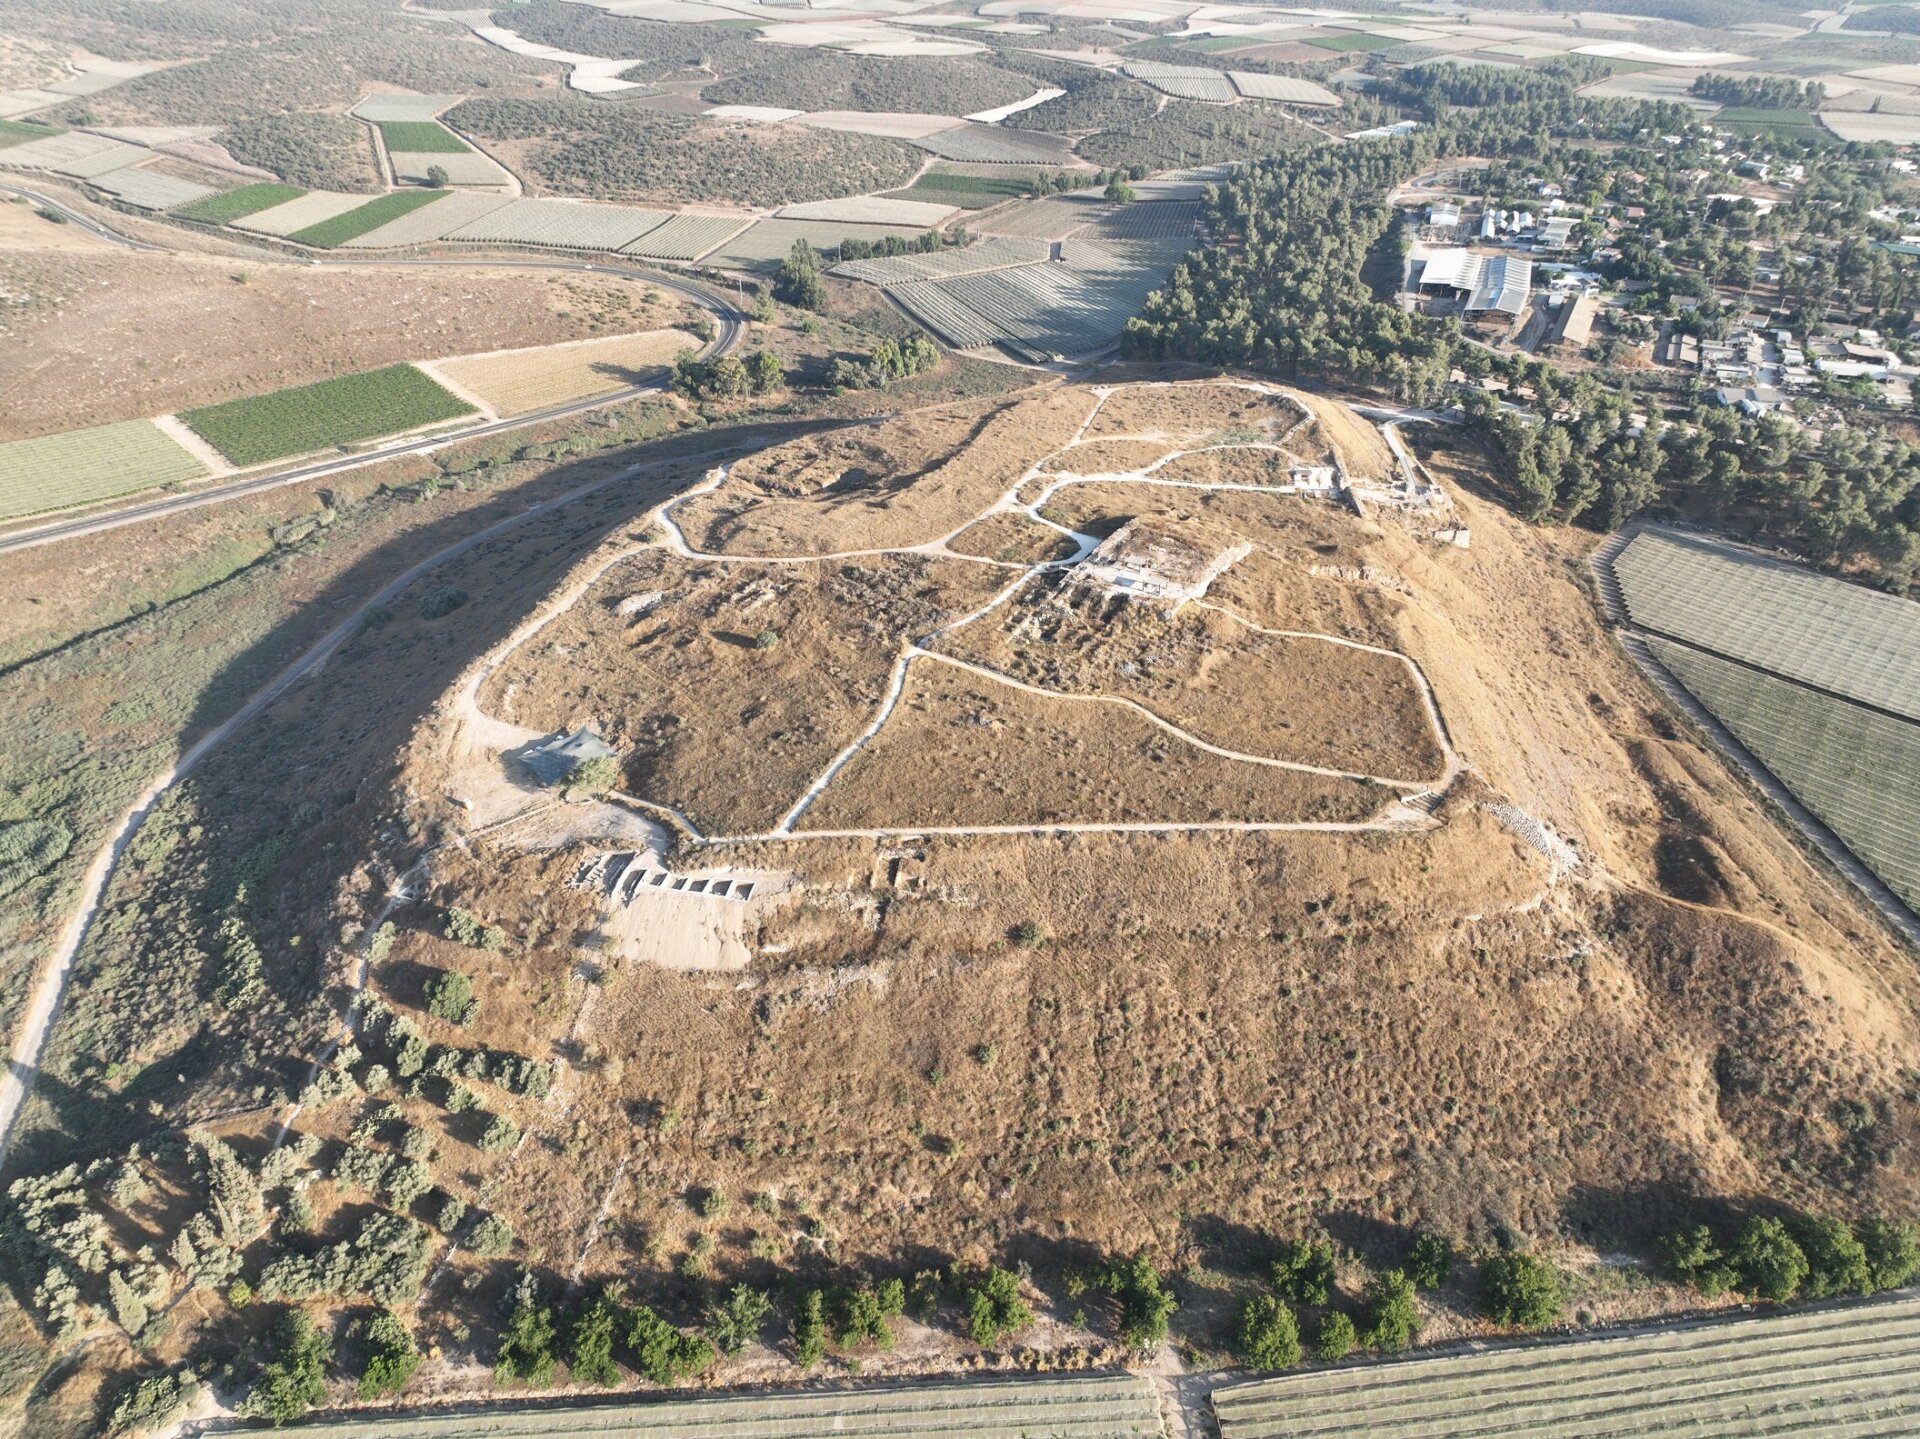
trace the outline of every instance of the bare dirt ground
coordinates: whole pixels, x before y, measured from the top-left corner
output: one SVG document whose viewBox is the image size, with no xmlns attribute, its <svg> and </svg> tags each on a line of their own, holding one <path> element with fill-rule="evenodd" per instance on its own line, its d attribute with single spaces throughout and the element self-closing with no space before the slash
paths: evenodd
<svg viewBox="0 0 1920 1439">
<path fill-rule="evenodd" d="M 2 440 L 188 408 L 399 361 L 551 343 L 672 323 L 680 308 L 664 298 L 649 305 L 632 283 L 595 277 L 477 270 L 468 273 L 402 269 L 316 269 L 239 261 L 211 256 L 21 252 L 0 247 L 0 289 L 16 299 L 0 319 L 0 385 L 10 397 L 0 422 Z M 46 224 L 22 209 L 31 225 Z"/>
<path fill-rule="evenodd" d="M 614 567 L 582 600 L 498 669 L 478 696 L 484 712 L 543 731 L 590 724 L 633 762 L 635 792 L 684 812 L 703 828 L 725 834 L 769 829 L 818 771 L 860 730 L 883 694 L 900 645 L 985 601 L 1006 578 L 985 566 L 907 556 L 844 565 L 718 566 L 673 558 L 663 548 Z"/>
<path fill-rule="evenodd" d="M 108 253 L 118 250 L 113 244 L 78 227 L 45 219 L 34 205 L 8 197 L 0 199 L 0 252 Z M 9 304 L 22 303 L 11 279 L 0 281 L 5 287 Z M 0 275 L 8 275 L 8 270 L 0 269 Z"/>
<path fill-rule="evenodd" d="M 926 657 L 913 662 L 899 710 L 877 738 L 835 778 L 801 820 L 802 831 L 922 825 L 982 826 L 1099 821 L 1154 823 L 1227 820 L 1355 823 L 1382 808 L 1386 793 L 1373 787 L 1257 765 L 1208 753 L 1168 733 L 1137 713 L 1097 700 L 1050 699 Z"/>
<path fill-rule="evenodd" d="M 1127 435 L 1154 435 L 1184 446 L 1198 445 L 1225 431 L 1240 431 L 1275 439 L 1307 416 L 1301 404 L 1275 388 L 1255 389 L 1223 384 L 1194 384 L 1177 386 L 1138 385 L 1119 393 L 1106 404 L 1088 431 L 1088 439 Z"/>
</svg>

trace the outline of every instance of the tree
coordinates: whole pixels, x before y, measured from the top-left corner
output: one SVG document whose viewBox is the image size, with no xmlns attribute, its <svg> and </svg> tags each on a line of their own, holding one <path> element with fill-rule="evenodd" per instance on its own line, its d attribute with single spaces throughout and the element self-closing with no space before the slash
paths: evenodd
<svg viewBox="0 0 1920 1439">
<path fill-rule="evenodd" d="M 243 1246 L 257 1236 L 264 1222 L 264 1202 L 259 1183 L 230 1147 L 216 1137 L 203 1134 L 194 1137 L 208 1189 L 211 1216 L 222 1240 L 228 1245 Z"/>
<path fill-rule="evenodd" d="M 426 179 L 428 186 L 434 189 L 444 189 L 450 184 L 450 174 L 443 166 L 436 164 L 429 167 L 426 172 Z"/>
<path fill-rule="evenodd" d="M 628 1341 L 636 1354 L 641 1375 L 664 1387 L 703 1370 L 712 1362 L 714 1350 L 704 1337 L 685 1335 L 649 1308 L 642 1306 L 632 1311 Z"/>
<path fill-rule="evenodd" d="M 1780 1220 L 1755 1216 L 1743 1226 L 1727 1257 L 1743 1292 L 1777 1302 L 1784 1302 L 1796 1294 L 1808 1275 L 1807 1257 Z"/>
<path fill-rule="evenodd" d="M 596 756 L 580 762 L 567 775 L 565 783 L 568 792 L 599 795 L 618 788 L 625 778 L 620 760 L 614 756 Z"/>
<path fill-rule="evenodd" d="M 749 354 L 746 363 L 752 392 L 756 394 L 771 393 L 784 387 L 786 382 L 785 372 L 778 357 L 771 352 L 762 350 Z"/>
<path fill-rule="evenodd" d="M 568 1327 L 566 1355 L 570 1378 L 610 1388 L 619 1382 L 620 1374 L 613 1357 L 613 1349 L 625 1313 L 616 1291 L 603 1291 L 576 1314 Z"/>
<path fill-rule="evenodd" d="M 510 1299 L 507 1324 L 503 1332 L 494 1370 L 494 1379 L 497 1384 L 524 1382 L 544 1387 L 551 1381 L 556 1365 L 553 1349 L 556 1333 L 551 1309 L 541 1303 L 537 1281 L 530 1270 L 523 1270 Z"/>
<path fill-rule="evenodd" d="M 1387 1352 L 1397 1352 L 1409 1346 L 1419 1327 L 1419 1318 L 1413 1283 L 1398 1269 L 1383 1272 L 1369 1281 L 1362 1293 L 1364 1323 L 1361 1328 L 1361 1340 L 1367 1347 Z"/>
<path fill-rule="evenodd" d="M 773 292 L 776 298 L 784 302 L 809 311 L 818 311 L 824 308 L 826 296 L 825 286 L 820 274 L 817 254 L 805 240 L 796 240 L 786 259 L 782 261 L 774 281 Z"/>
<path fill-rule="evenodd" d="M 516 1235 L 510 1223 L 498 1214 L 488 1215 L 477 1223 L 469 1236 L 467 1248 L 477 1256 L 483 1258 L 499 1257 L 509 1252 L 515 1243 Z"/>
<path fill-rule="evenodd" d="M 1316 1307 L 1328 1304 L 1334 1284 L 1335 1258 L 1331 1244 L 1324 1241 L 1293 1240 L 1284 1242 L 1272 1267 L 1272 1278 L 1275 1289 L 1283 1296 L 1297 1304 Z"/>
<path fill-rule="evenodd" d="M 1314 1347 L 1315 1356 L 1326 1362 L 1336 1362 L 1347 1357 L 1356 1345 L 1357 1337 L 1353 1320 L 1345 1312 L 1333 1311 L 1323 1316 L 1316 1332 Z"/>
<path fill-rule="evenodd" d="M 1451 1272 L 1455 1255 L 1451 1242 L 1442 1235 L 1426 1230 L 1416 1237 L 1409 1249 L 1404 1270 L 1417 1288 L 1431 1290 L 1443 1286 Z"/>
<path fill-rule="evenodd" d="M 325 1370 L 334 1352 L 331 1338 L 316 1328 L 310 1315 L 304 1309 L 292 1308 L 283 1315 L 276 1328 L 274 1339 L 278 1351 L 264 1366 L 248 1403 L 249 1412 L 272 1421 L 276 1427 L 298 1418 L 326 1399 Z"/>
<path fill-rule="evenodd" d="M 404 1322 L 391 1311 L 382 1310 L 367 1321 L 364 1333 L 368 1356 L 357 1387 L 358 1398 L 365 1400 L 400 1391 L 410 1379 L 421 1361 L 419 1350 Z"/>
<path fill-rule="evenodd" d="M 1236 1351 L 1244 1364 L 1254 1369 L 1271 1370 L 1288 1368 L 1299 1362 L 1302 1353 L 1296 1318 L 1291 1310 L 1279 1300 L 1268 1296 L 1255 1296 L 1244 1301 L 1239 1311 L 1235 1334 Z"/>
<path fill-rule="evenodd" d="M 1802 1292 L 1807 1299 L 1820 1299 L 1846 1294 L 1864 1294 L 1872 1292 L 1871 1268 L 1865 1247 L 1844 1222 L 1834 1217 L 1801 1216 L 1790 1228 L 1793 1238 L 1806 1258 L 1808 1269 Z"/>
<path fill-rule="evenodd" d="M 1109 1260 L 1094 1274 L 1096 1285 L 1119 1300 L 1121 1308 L 1121 1335 L 1131 1348 L 1140 1351 L 1155 1350 L 1166 1338 L 1169 1317 L 1177 1304 L 1176 1298 L 1166 1290 L 1159 1273 L 1143 1253 L 1130 1258 Z"/>
<path fill-rule="evenodd" d="M 155 1431 L 167 1427 L 190 1406 L 200 1387 L 199 1380 L 190 1369 L 146 1375 L 135 1380 L 119 1392 L 109 1418 L 107 1434 L 117 1436 Z"/>
<path fill-rule="evenodd" d="M 445 932 L 448 938 L 466 946 L 493 952 L 504 950 L 507 936 L 503 928 L 495 925 L 488 925 L 470 912 L 458 907 L 451 907 L 445 914 Z"/>
<path fill-rule="evenodd" d="M 482 1151 L 488 1153 L 504 1152 L 518 1143 L 521 1135 L 520 1127 L 507 1115 L 494 1115 L 481 1137 L 479 1146 Z"/>
<path fill-rule="evenodd" d="M 1020 1297 L 1018 1275 L 998 1267 L 990 1267 L 980 1283 L 967 1291 L 968 1335 L 981 1348 L 995 1348 L 1004 1338 L 1018 1333 L 1032 1324 L 1034 1317 L 1031 1309 Z"/>
<path fill-rule="evenodd" d="M 881 1350 L 891 1350 L 894 1342 L 894 1334 L 888 1322 L 887 1305 L 875 1290 L 863 1286 L 841 1289 L 835 1293 L 835 1332 L 838 1343 L 845 1349 L 871 1342 Z"/>
<path fill-rule="evenodd" d="M 149 1316 L 147 1304 L 144 1298 L 119 1270 L 112 1270 L 108 1277 L 109 1300 L 116 1321 L 129 1336 L 136 1337 L 146 1328 Z"/>
<path fill-rule="evenodd" d="M 1536 1256 L 1522 1252 L 1497 1253 L 1483 1265 L 1482 1276 L 1488 1313 L 1497 1324 L 1529 1330 L 1541 1329 L 1560 1319 L 1565 1299 L 1563 1282 L 1556 1268 Z"/>
<path fill-rule="evenodd" d="M 1136 193 L 1127 179 L 1116 173 L 1106 186 L 1104 196 L 1108 201 L 1120 204 L 1132 202 L 1136 197 Z"/>
<path fill-rule="evenodd" d="M 468 1025 L 477 1015 L 479 1005 L 470 978 L 460 970 L 448 970 L 427 983 L 428 1012 L 433 1016 L 460 1026 Z"/>
<path fill-rule="evenodd" d="M 1661 1236 L 1656 1244 L 1661 1268 L 1669 1277 L 1692 1286 L 1706 1298 L 1715 1298 L 1732 1288 L 1738 1279 L 1708 1225 L 1700 1225 Z"/>
<path fill-rule="evenodd" d="M 772 1304 L 766 1294 L 742 1284 L 734 1286 L 725 1302 L 708 1308 L 705 1325 L 709 1336 L 722 1354 L 730 1357 L 738 1355 L 751 1343 L 757 1340 L 761 1329 L 772 1309 Z"/>
<path fill-rule="evenodd" d="M 1864 1219 L 1857 1232 L 1867 1256 L 1869 1283 L 1874 1291 L 1901 1287 L 1920 1272 L 1920 1225 L 1896 1221 L 1877 1215 Z"/>
<path fill-rule="evenodd" d="M 794 1344 L 796 1361 L 803 1369 L 812 1367 L 824 1356 L 826 1344 L 826 1326 L 824 1314 L 825 1295 L 818 1288 L 809 1290 L 802 1296 L 794 1324 Z"/>
</svg>

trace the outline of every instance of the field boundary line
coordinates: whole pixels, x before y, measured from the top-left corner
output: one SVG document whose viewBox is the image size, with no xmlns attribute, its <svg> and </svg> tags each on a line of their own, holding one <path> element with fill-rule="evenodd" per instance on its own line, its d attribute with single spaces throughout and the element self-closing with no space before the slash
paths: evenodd
<svg viewBox="0 0 1920 1439">
<path fill-rule="evenodd" d="M 471 406 L 488 422 L 495 422 L 502 418 L 498 411 L 480 395 L 446 375 L 440 367 L 438 360 L 413 361 L 412 366 L 460 400 Z"/>
<path fill-rule="evenodd" d="M 208 471 L 206 478 L 219 478 L 241 473 L 229 460 L 174 413 L 168 413 L 151 417 L 151 422 L 172 440 L 193 455 Z"/>
</svg>

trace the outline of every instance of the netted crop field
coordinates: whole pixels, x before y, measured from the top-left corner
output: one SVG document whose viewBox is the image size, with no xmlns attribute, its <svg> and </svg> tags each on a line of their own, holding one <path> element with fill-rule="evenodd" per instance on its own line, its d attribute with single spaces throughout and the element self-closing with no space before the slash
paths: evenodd
<svg viewBox="0 0 1920 1439">
<path fill-rule="evenodd" d="M 1109 207 L 1095 192 L 1080 195 L 1052 196 L 1036 200 L 976 225 L 980 233 L 1055 239 L 1065 238 L 1105 214 Z"/>
<path fill-rule="evenodd" d="M 277 182 L 262 182 L 243 186 L 237 189 L 188 204 L 177 211 L 177 216 L 217 225 L 231 225 L 250 216 L 279 207 L 299 198 L 307 192 L 298 187 Z"/>
<path fill-rule="evenodd" d="M 1685 645 L 1650 636 L 1648 643 L 1660 663 L 1908 905 L 1920 909 L 1920 752 L 1920 726 L 1727 661 Z"/>
<path fill-rule="evenodd" d="M 415 210 L 344 243 L 343 249 L 370 249 L 430 243 L 513 202 L 512 197 L 503 195 L 454 193 L 427 208 Z"/>
<path fill-rule="evenodd" d="M 1490 1352 L 1344 1367 L 1217 1389 L 1211 1399 L 1224 1439 L 1412 1439 L 1416 1436 L 1496 1434 L 1508 1439 L 1620 1439 L 1685 1433 L 1690 1439 L 1909 1434 L 1920 1428 L 1920 1366 L 1911 1361 L 1920 1339 L 1920 1299 L 1909 1297 L 1887 1303 L 1719 1323 L 1617 1338 L 1505 1347 Z"/>
<path fill-rule="evenodd" d="M 950 277 L 1004 267 L 1045 262 L 1051 257 L 1051 242 L 1040 238 L 987 238 L 964 247 L 946 248 L 928 253 L 840 262 L 831 272 L 843 277 L 883 285 Z"/>
<path fill-rule="evenodd" d="M 1121 67 L 1124 74 L 1178 98 L 1221 104 L 1229 103 L 1238 98 L 1239 93 L 1224 72 L 1208 68 L 1173 65 L 1154 62 L 1131 62 Z"/>
<path fill-rule="evenodd" d="M 389 193 L 366 202 L 353 209 L 293 232 L 287 237 L 294 242 L 322 248 L 334 248 L 373 231 L 402 216 L 445 200 L 449 193 L 440 189 Z"/>
<path fill-rule="evenodd" d="M 705 255 L 754 223 L 753 216 L 681 214 L 620 248 L 622 253 L 657 259 L 690 261 Z"/>
<path fill-rule="evenodd" d="M 64 132 L 56 127 L 7 119 L 0 119 L 0 149 L 11 148 L 28 142 L 50 138 Z"/>
<path fill-rule="evenodd" d="M 459 95 L 417 95 L 389 94 L 371 96 L 358 102 L 349 112 L 358 118 L 372 122 L 393 121 L 427 121 L 456 104 L 464 97 Z"/>
<path fill-rule="evenodd" d="M 492 241 L 545 247 L 614 252 L 669 221 L 671 212 L 633 207 L 543 199 L 522 199 L 490 213 L 447 236 L 457 240 Z"/>
<path fill-rule="evenodd" d="M 234 219 L 230 223 L 237 229 L 278 236 L 286 236 L 367 204 L 367 195 L 325 191 L 297 192 L 294 199 Z"/>
<path fill-rule="evenodd" d="M 1097 238 L 1127 240 L 1185 239 L 1192 236 L 1200 211 L 1199 203 L 1190 201 L 1148 201 L 1140 200 L 1121 206 L 1099 217 Z"/>
<path fill-rule="evenodd" d="M 397 433 L 475 413 L 474 409 L 412 365 L 400 364 L 181 413 L 179 418 L 236 465 L 244 467 Z"/>
<path fill-rule="evenodd" d="M 432 183 L 432 171 L 437 169 L 445 174 L 446 183 L 453 185 L 502 185 L 508 182 L 508 174 L 488 156 L 471 150 L 458 153 L 388 151 L 396 178 L 402 182 L 421 184 Z"/>
<path fill-rule="evenodd" d="M 154 211 L 166 211 L 217 195 L 216 188 L 160 172 L 136 167 L 123 167 L 95 180 L 95 187 L 134 207 Z"/>
<path fill-rule="evenodd" d="M 69 174 L 70 167 L 97 157 L 118 155 L 130 152 L 120 163 L 127 163 L 148 153 L 137 147 L 96 135 L 74 132 L 49 132 L 41 138 L 27 140 L 0 151 L 0 163 L 14 168 L 43 169 Z"/>
<path fill-rule="evenodd" d="M 83 504 L 155 486 L 200 478 L 208 472 L 202 463 L 149 420 L 137 420 L 0 444 L 0 519 Z"/>
<path fill-rule="evenodd" d="M 1032 164 L 1037 163 L 1057 165 L 1071 163 L 1072 157 L 1067 141 L 1060 137 L 1034 132 L 1011 130 L 984 124 L 968 124 L 929 136 L 913 139 L 909 143 L 945 159 L 978 163 Z"/>
<path fill-rule="evenodd" d="M 455 384 L 476 395 L 501 415 L 516 415 L 615 391 L 657 378 L 680 351 L 698 349 L 700 341 L 685 331 L 669 329 L 630 335 L 599 338 L 573 344 L 443 361 L 434 367 Z"/>
<path fill-rule="evenodd" d="M 929 282 L 915 282 L 889 287 L 886 294 L 910 315 L 952 347 L 959 349 L 977 348 L 993 344 L 1003 336 L 991 321 L 970 307 L 946 285 Z"/>
<path fill-rule="evenodd" d="M 1336 107 L 1343 103 L 1335 93 L 1312 81 L 1292 77 L 1248 72 L 1228 72 L 1228 77 L 1240 94 L 1247 97 L 1308 106 Z"/>
<path fill-rule="evenodd" d="M 852 223 L 914 225 L 925 227 L 935 227 L 954 212 L 954 207 L 942 203 L 877 197 L 855 197 L 844 199 L 811 202 L 784 207 L 778 213 L 778 218 L 816 220 Z"/>
<path fill-rule="evenodd" d="M 1612 562 L 1634 625 L 1807 684 L 1920 721 L 1920 605 L 1729 546 L 1674 532 L 1648 529 L 1636 536 Z"/>
<path fill-rule="evenodd" d="M 512 1411 L 493 1406 L 470 1413 L 430 1413 L 317 1423 L 307 1427 L 327 1439 L 653 1439 L 801 1439 L 836 1434 L 858 1435 L 862 1439 L 922 1439 L 934 1435 L 964 1435 L 968 1439 L 1019 1439 L 1042 1435 L 1057 1439 L 1157 1439 L 1162 1432 L 1155 1397 L 1146 1380 L 1129 1374 L 1006 1381 L 995 1380 L 805 1393 L 783 1393 Z"/>
<path fill-rule="evenodd" d="M 151 158 L 152 152 L 141 146 L 118 141 L 109 141 L 112 148 L 100 150 L 86 156 L 47 167 L 56 173 L 73 178 L 91 180 Z"/>
</svg>

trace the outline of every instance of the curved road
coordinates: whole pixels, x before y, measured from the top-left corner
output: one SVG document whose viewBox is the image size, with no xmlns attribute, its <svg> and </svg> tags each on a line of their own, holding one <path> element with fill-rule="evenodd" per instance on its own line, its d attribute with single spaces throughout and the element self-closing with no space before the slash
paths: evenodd
<svg viewBox="0 0 1920 1439">
<path fill-rule="evenodd" d="M 520 416 L 399 441 L 355 454 L 209 485 L 191 492 L 134 503 L 106 512 L 53 522 L 0 536 L 0 555 L 124 526 L 266 490 L 316 479 L 409 454 L 424 453 L 458 442 L 514 431 L 666 390 L 661 383 L 636 386 Z M 696 281 L 663 276 L 654 271 L 586 260 L 523 258 L 429 258 L 335 257 L 306 260 L 263 254 L 264 262 L 312 266 L 389 266 L 547 270 L 600 274 L 639 280 L 676 293 L 713 314 L 717 337 L 703 354 L 710 359 L 730 352 L 741 340 L 745 317 L 720 293 Z M 45 194 L 2 181 L 0 192 L 17 195 L 56 213 L 88 233 L 124 247 L 145 252 L 170 253 L 164 247 L 123 234 Z"/>
</svg>

